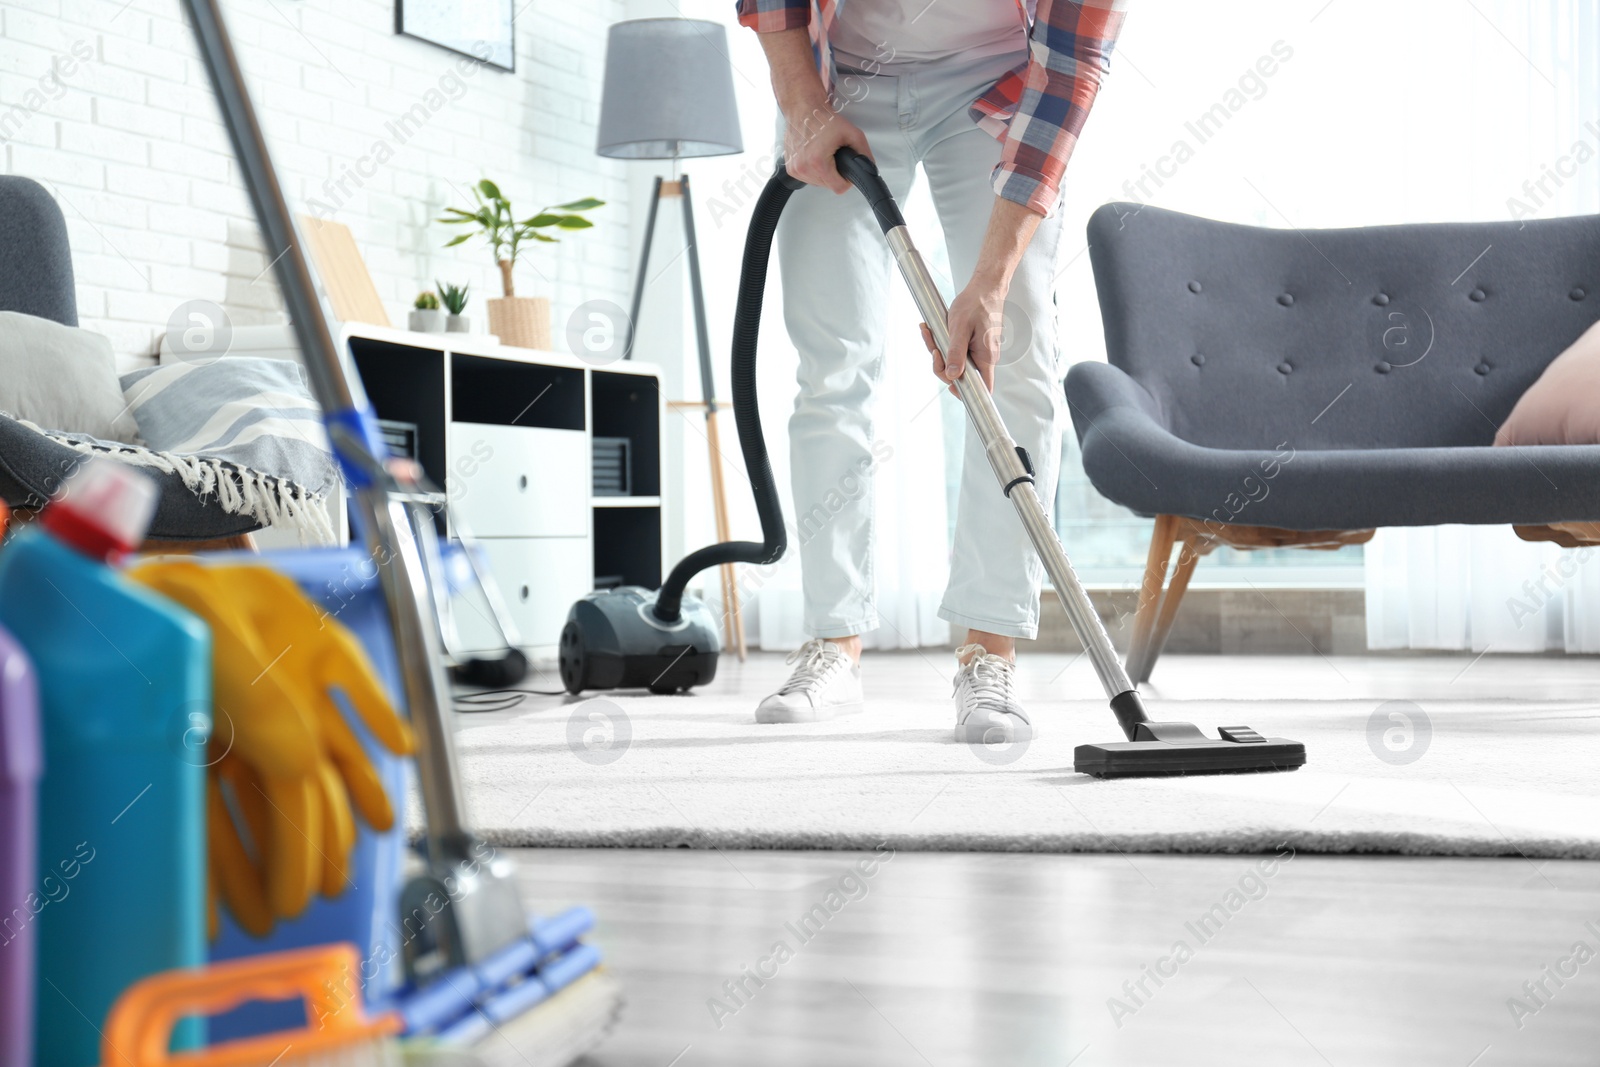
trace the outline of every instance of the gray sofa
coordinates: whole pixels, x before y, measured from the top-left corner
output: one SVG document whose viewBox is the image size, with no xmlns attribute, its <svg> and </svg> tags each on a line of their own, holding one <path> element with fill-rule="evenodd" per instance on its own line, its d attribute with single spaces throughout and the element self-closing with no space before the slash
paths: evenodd
<svg viewBox="0 0 1600 1067">
<path fill-rule="evenodd" d="M 1079 363 L 1067 375 L 1067 397 L 1088 476 L 1102 495 L 1157 521 L 1130 654 L 1130 674 L 1147 679 L 1198 556 L 1218 545 L 1331 547 L 1365 539 L 1375 527 L 1455 523 L 1537 525 L 1600 520 L 1600 446 L 1492 448 L 1495 431 L 1547 364 L 1600 317 L 1600 217 L 1304 231 L 1228 224 L 1133 204 L 1108 204 L 1090 218 L 1089 242 L 1110 363 Z M 1182 546 L 1170 589 L 1162 592 L 1173 544 Z"/>
<path fill-rule="evenodd" d="M 47 318 L 74 327 L 78 322 L 70 249 L 63 215 L 52 197 L 39 183 L 21 176 L 0 176 L 0 309 Z M 0 415 L 0 498 L 14 509 L 39 509 L 57 489 L 63 477 L 82 461 L 83 454 L 44 437 L 9 418 Z M 248 516 L 227 514 L 213 501 L 196 497 L 176 474 L 160 474 L 143 468 L 160 482 L 160 498 L 148 537 L 156 541 L 203 542 L 236 539 L 261 527 Z"/>
</svg>

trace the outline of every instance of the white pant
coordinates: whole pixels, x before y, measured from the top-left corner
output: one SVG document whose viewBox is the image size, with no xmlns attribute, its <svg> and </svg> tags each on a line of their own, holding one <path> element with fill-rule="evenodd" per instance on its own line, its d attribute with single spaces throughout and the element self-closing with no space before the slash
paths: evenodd
<svg viewBox="0 0 1600 1067">
<path fill-rule="evenodd" d="M 799 354 L 799 393 L 790 423 L 792 478 L 805 603 L 803 628 L 813 637 L 836 637 L 862 633 L 879 625 L 873 594 L 872 538 L 873 400 L 883 361 L 883 314 L 893 267 L 885 241 L 862 196 L 810 186 L 793 194 L 780 223 L 778 245 L 786 325 Z M 972 102 L 1026 55 L 937 64 L 909 75 L 868 77 L 840 71 L 841 114 L 865 132 L 880 172 L 898 201 L 905 201 L 919 162 L 926 174 L 959 290 L 971 278 L 995 201 L 990 176 L 1000 157 L 1000 143 L 976 127 L 967 114 Z M 1031 640 L 1037 633 L 1042 566 L 968 424 L 949 580 L 938 616 L 958 626 Z M 1054 280 L 1061 229 L 1059 214 L 1042 221 L 1011 283 L 993 399 L 1012 436 L 1031 456 L 1041 500 L 1053 502 L 1061 445 L 1062 384 L 1055 317 Z M 830 517 L 825 523 L 807 524 L 820 506 Z M 937 538 L 945 531 L 929 525 L 916 535 Z M 862 490 L 841 495 L 839 487 L 860 482 Z M 893 328 L 915 330 L 911 321 Z"/>
</svg>

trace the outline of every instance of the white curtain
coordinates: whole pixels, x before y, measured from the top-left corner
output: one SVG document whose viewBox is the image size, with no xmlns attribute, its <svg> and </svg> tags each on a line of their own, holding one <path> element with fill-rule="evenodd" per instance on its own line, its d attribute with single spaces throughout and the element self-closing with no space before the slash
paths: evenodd
<svg viewBox="0 0 1600 1067">
<path fill-rule="evenodd" d="M 1565 550 L 1551 544 L 1521 541 L 1509 527 L 1444 526 L 1429 528 L 1381 530 L 1366 547 L 1368 644 L 1372 649 L 1438 649 L 1483 652 L 1600 652 L 1600 546 Z"/>
<path fill-rule="evenodd" d="M 928 359 L 915 325 L 921 319 L 898 276 L 891 279 L 885 364 L 875 419 L 876 439 L 889 449 L 874 475 L 875 591 L 881 626 L 862 637 L 866 648 L 891 649 L 947 644 L 950 626 L 935 615 L 948 579 L 949 554 L 942 388 L 928 371 Z M 768 417 L 767 436 L 791 529 L 791 546 L 796 542 L 789 488 L 789 452 L 784 423 L 793 404 L 796 357 L 782 329 L 776 270 L 771 278 L 761 346 L 763 409 Z M 753 611 L 746 609 L 747 631 L 759 648 L 791 649 L 804 642 L 799 557 L 794 551 L 769 574 L 746 576 L 746 586 L 760 578 Z M 931 201 L 920 181 L 903 210 L 934 273 L 948 284 L 948 266 Z"/>
<path fill-rule="evenodd" d="M 1458 165 L 1476 188 L 1502 192 L 1473 198 L 1474 217 L 1504 219 L 1531 211 L 1540 218 L 1600 211 L 1600 36 L 1600 15 L 1594 4 L 1577 0 L 1531 5 L 1501 1 L 1482 5 L 1470 38 L 1472 62 L 1481 69 L 1500 68 L 1502 77 L 1472 79 L 1459 106 L 1477 118 L 1483 134 L 1465 143 Z M 1443 649 L 1479 652 L 1600 652 L 1600 548 L 1564 550 L 1550 544 L 1523 542 L 1507 527 L 1449 527 L 1381 530 L 1366 547 L 1367 640 L 1373 649 Z M 1427 188 L 1407 185 L 1404 197 L 1422 218 L 1430 214 Z M 1562 183 L 1522 188 L 1555 169 L 1577 172 Z M 1413 157 L 1401 143 L 1402 165 L 1427 171 L 1435 164 Z M 1413 63 L 1429 64 L 1429 50 L 1414 52 Z"/>
</svg>

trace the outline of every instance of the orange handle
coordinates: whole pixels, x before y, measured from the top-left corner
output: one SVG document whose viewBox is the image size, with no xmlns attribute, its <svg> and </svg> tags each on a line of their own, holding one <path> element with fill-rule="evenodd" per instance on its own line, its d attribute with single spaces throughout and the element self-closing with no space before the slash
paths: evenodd
<svg viewBox="0 0 1600 1067">
<path fill-rule="evenodd" d="M 169 1063 L 186 1067 L 265 1067 L 292 1049 L 297 1057 L 397 1033 L 401 1024 L 397 1015 L 387 1014 L 370 1020 L 362 1009 L 357 973 L 359 958 L 354 945 L 343 943 L 261 955 L 195 969 L 154 974 L 132 985 L 118 998 L 108 1017 L 102 1044 L 103 1067 L 160 1067 Z M 176 1054 L 169 1052 L 172 1029 L 186 1016 L 220 1014 L 248 1001 L 303 999 L 307 1014 L 307 1028 L 249 1038 Z"/>
</svg>

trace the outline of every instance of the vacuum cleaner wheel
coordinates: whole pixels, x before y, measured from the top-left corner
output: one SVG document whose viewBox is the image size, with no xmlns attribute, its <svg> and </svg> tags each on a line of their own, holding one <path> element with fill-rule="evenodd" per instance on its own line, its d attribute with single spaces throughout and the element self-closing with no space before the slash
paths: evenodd
<svg viewBox="0 0 1600 1067">
<path fill-rule="evenodd" d="M 569 619 L 564 625 L 559 640 L 558 659 L 559 671 L 563 684 L 570 694 L 580 694 L 586 686 L 584 681 L 585 667 L 584 646 L 581 627 L 576 621 Z"/>
</svg>

